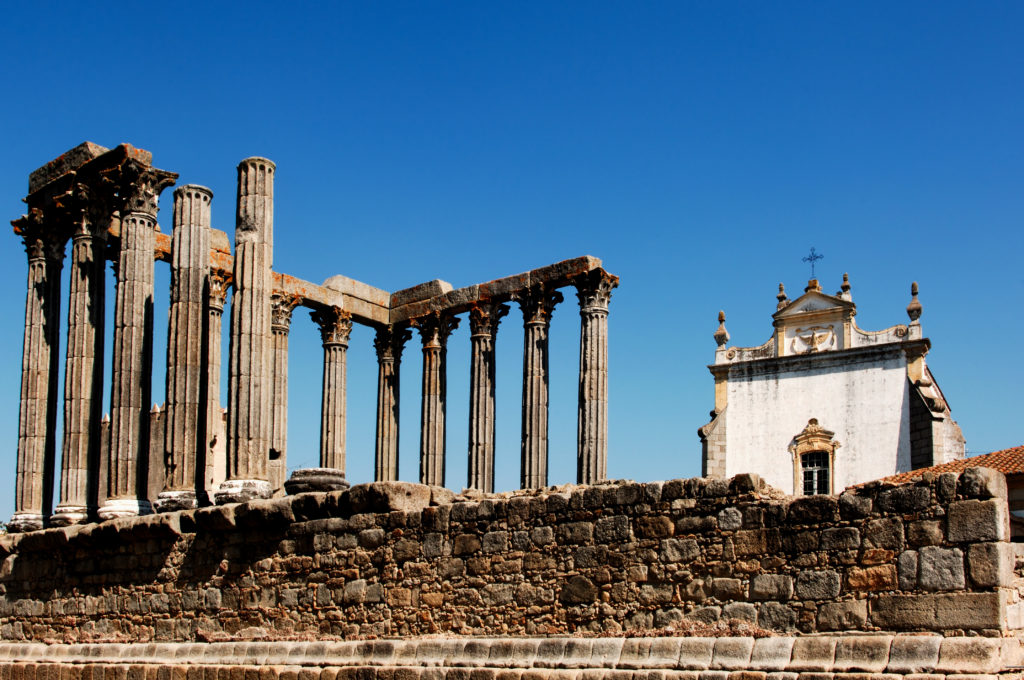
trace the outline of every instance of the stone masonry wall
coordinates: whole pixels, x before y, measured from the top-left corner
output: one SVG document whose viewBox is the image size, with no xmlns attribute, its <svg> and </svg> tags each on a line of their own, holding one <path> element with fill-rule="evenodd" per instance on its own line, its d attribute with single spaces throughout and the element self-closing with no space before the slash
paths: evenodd
<svg viewBox="0 0 1024 680">
<path fill-rule="evenodd" d="M 189 641 L 357 638 L 432 634 L 485 635 L 620 634 L 736 618 L 780 634 L 826 631 L 928 631 L 997 635 L 1018 620 L 1004 478 L 992 470 L 976 468 L 900 486 L 875 484 L 849 490 L 839 496 L 784 497 L 750 474 L 723 480 L 698 479 L 553 488 L 469 499 L 439 488 L 405 483 L 376 483 L 328 494 L 312 494 L 7 536 L 0 540 L 0 633 L 4 639 L 35 641 Z"/>
</svg>

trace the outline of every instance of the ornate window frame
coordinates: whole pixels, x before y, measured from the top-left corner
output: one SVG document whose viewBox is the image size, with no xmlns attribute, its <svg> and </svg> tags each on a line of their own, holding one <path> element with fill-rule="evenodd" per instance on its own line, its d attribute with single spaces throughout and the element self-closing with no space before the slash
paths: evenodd
<svg viewBox="0 0 1024 680">
<path fill-rule="evenodd" d="M 827 454 L 828 466 L 828 494 L 834 494 L 835 466 L 835 452 L 842 444 L 834 439 L 835 433 L 820 426 L 816 418 L 810 418 L 805 429 L 795 436 L 788 448 L 793 457 L 794 483 L 794 495 L 803 495 L 802 461 L 804 454 L 815 452 L 823 452 Z"/>
</svg>

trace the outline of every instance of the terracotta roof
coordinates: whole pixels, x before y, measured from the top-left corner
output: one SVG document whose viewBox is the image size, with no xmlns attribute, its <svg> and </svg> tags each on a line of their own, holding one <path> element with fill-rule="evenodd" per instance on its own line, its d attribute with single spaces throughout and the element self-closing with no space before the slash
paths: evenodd
<svg viewBox="0 0 1024 680">
<path fill-rule="evenodd" d="M 981 455 L 957 460 L 926 468 L 921 468 L 886 477 L 882 481 L 902 483 L 912 481 L 915 477 L 919 478 L 925 473 L 941 474 L 947 472 L 960 472 L 970 467 L 988 467 L 1007 474 L 1024 474 L 1024 445 L 1016 447 Z"/>
</svg>

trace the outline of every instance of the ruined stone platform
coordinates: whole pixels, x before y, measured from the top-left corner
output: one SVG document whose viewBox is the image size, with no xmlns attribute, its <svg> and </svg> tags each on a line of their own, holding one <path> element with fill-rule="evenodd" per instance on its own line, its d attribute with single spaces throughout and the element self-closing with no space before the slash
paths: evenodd
<svg viewBox="0 0 1024 680">
<path fill-rule="evenodd" d="M 951 678 L 993 678 L 1024 663 L 1021 642 L 1018 638 L 945 638 L 935 635 L 900 636 L 873 634 L 856 636 L 763 637 L 533 638 L 438 638 L 352 642 L 284 642 L 104 644 L 53 645 L 35 644 L 0 644 L 0 676 L 14 680 L 78 680 L 99 678 L 218 680 L 257 677 L 261 680 L 570 680 L 749 680 L 756 679 L 815 680 L 874 677 Z"/>
</svg>

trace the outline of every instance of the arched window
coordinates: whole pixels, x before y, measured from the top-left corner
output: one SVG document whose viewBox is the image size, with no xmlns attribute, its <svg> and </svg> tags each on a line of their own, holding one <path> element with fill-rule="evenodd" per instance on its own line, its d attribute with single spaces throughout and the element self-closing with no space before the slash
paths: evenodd
<svg viewBox="0 0 1024 680">
<path fill-rule="evenodd" d="M 834 440 L 834 432 L 827 430 L 819 425 L 817 419 L 811 418 L 802 432 L 794 437 L 789 449 L 793 456 L 794 472 L 794 493 L 802 493 L 803 495 L 832 494 L 834 487 L 834 451 L 840 447 L 840 443 Z"/>
</svg>

